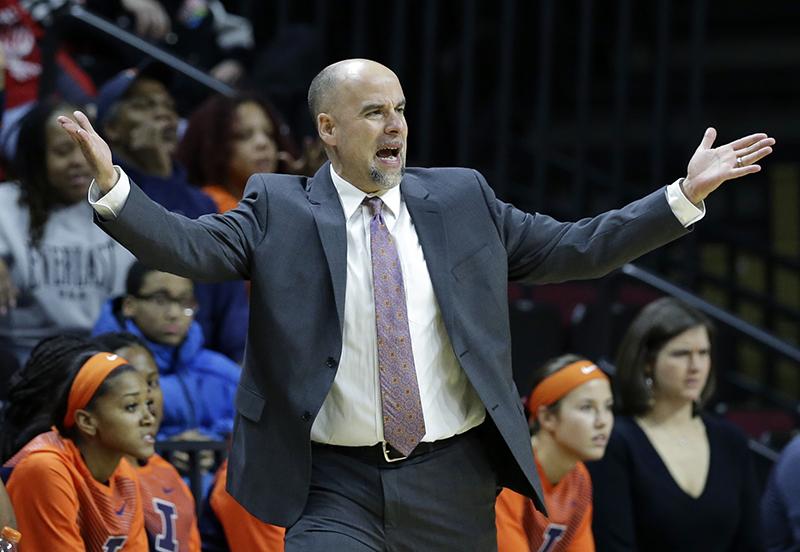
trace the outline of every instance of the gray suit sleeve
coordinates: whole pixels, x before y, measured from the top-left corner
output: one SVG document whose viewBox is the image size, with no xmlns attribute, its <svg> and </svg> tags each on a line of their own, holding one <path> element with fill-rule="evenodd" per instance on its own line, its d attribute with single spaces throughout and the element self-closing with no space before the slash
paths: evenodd
<svg viewBox="0 0 800 552">
<path fill-rule="evenodd" d="M 577 279 L 598 278 L 634 259 L 683 235 L 688 232 L 672 213 L 662 188 L 622 208 L 574 222 L 560 222 L 546 215 L 526 213 L 497 199 L 483 177 L 476 172 L 480 186 L 508 255 L 509 280 L 531 283 L 554 283 Z"/>
<path fill-rule="evenodd" d="M 123 208 L 115 220 L 104 220 L 95 215 L 95 221 L 103 230 L 133 253 L 141 261 L 152 268 L 180 275 L 198 281 L 211 282 L 250 277 L 250 260 L 255 247 L 264 237 L 267 227 L 267 195 L 262 176 L 254 175 L 249 180 L 242 200 L 236 208 L 223 214 L 204 215 L 195 220 L 168 211 L 150 199 L 132 182 L 130 194 Z"/>
</svg>

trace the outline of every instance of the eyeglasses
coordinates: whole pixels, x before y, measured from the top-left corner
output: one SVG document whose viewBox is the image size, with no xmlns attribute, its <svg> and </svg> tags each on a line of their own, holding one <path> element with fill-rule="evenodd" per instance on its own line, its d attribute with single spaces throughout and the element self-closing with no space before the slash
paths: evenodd
<svg viewBox="0 0 800 552">
<path fill-rule="evenodd" d="M 132 295 L 137 299 L 148 302 L 154 307 L 162 311 L 166 312 L 172 305 L 176 305 L 184 316 L 189 317 L 193 316 L 198 311 L 198 305 L 195 297 L 185 297 L 175 298 L 164 292 L 155 292 L 155 293 L 144 295 Z"/>
</svg>

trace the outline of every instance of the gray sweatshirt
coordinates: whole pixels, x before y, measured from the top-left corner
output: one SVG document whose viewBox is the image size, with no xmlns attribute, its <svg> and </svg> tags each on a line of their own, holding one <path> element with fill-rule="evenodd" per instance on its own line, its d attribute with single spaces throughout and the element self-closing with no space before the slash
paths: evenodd
<svg viewBox="0 0 800 552">
<path fill-rule="evenodd" d="M 17 183 L 1 183 L 0 188 L 0 256 L 9 268 L 12 281 L 19 291 L 17 307 L 4 316 L 0 315 L 0 343 L 13 351 L 23 363 L 34 345 L 43 338 L 67 331 L 88 334 L 100 312 L 102 304 L 110 297 L 123 293 L 128 270 L 135 257 L 107 235 L 93 223 L 91 206 L 85 200 L 69 206 L 56 208 L 50 213 L 42 239 L 35 250 L 31 246 L 29 234 L 30 218 L 28 208 L 19 206 L 20 188 Z"/>
</svg>

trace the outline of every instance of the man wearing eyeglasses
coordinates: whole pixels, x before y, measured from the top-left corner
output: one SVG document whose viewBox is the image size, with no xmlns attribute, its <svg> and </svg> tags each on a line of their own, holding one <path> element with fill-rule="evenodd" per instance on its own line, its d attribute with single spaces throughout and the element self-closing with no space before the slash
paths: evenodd
<svg viewBox="0 0 800 552">
<path fill-rule="evenodd" d="M 159 367 L 161 385 L 164 395 L 164 420 L 160 428 L 159 439 L 225 439 L 232 430 L 234 413 L 234 396 L 240 373 L 239 367 L 224 355 L 205 348 L 202 330 L 195 320 L 197 309 L 193 282 L 186 278 L 148 268 L 140 262 L 135 262 L 129 271 L 126 283 L 126 295 L 109 301 L 104 307 L 94 329 L 95 334 L 127 330 L 143 339 L 153 354 Z"/>
</svg>

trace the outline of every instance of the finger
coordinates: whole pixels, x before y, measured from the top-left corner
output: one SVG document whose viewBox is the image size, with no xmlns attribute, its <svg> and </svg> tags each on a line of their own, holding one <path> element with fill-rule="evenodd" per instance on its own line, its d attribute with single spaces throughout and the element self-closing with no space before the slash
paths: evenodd
<svg viewBox="0 0 800 552">
<path fill-rule="evenodd" d="M 775 140 L 772 138 L 765 138 L 753 144 L 746 148 L 733 152 L 738 157 L 744 157 L 761 149 L 767 147 L 771 146 L 775 144 Z"/>
<path fill-rule="evenodd" d="M 712 147 L 717 135 L 716 130 L 712 127 L 708 127 L 702 139 L 698 149 L 709 149 Z"/>
<path fill-rule="evenodd" d="M 753 144 L 761 140 L 768 138 L 767 134 L 763 133 L 756 133 L 738 139 L 734 141 L 729 144 L 735 150 L 737 150 L 748 147 Z"/>
<path fill-rule="evenodd" d="M 141 12 L 135 14 L 135 31 L 137 35 L 141 36 L 145 36 L 149 26 L 149 22 L 146 16 Z"/>
<path fill-rule="evenodd" d="M 741 165 L 746 166 L 752 165 L 757 162 L 761 159 L 772 153 L 772 147 L 765 147 L 754 152 L 750 154 L 741 157 Z"/>
<path fill-rule="evenodd" d="M 747 175 L 759 172 L 761 170 L 761 166 L 756 164 L 751 165 L 746 165 L 739 168 L 734 168 L 730 170 L 729 175 L 726 180 L 736 179 Z"/>
<path fill-rule="evenodd" d="M 57 121 L 62 127 L 66 131 L 71 134 L 76 133 L 81 129 L 76 122 L 69 118 L 64 116 L 58 116 Z"/>
<path fill-rule="evenodd" d="M 159 9 L 156 13 L 158 21 L 158 31 L 159 35 L 158 38 L 163 38 L 169 31 L 171 26 L 171 22 L 169 17 L 163 9 Z"/>
<path fill-rule="evenodd" d="M 88 133 L 96 133 L 89 119 L 83 112 L 78 110 L 73 113 L 75 119 L 80 127 Z"/>
</svg>

